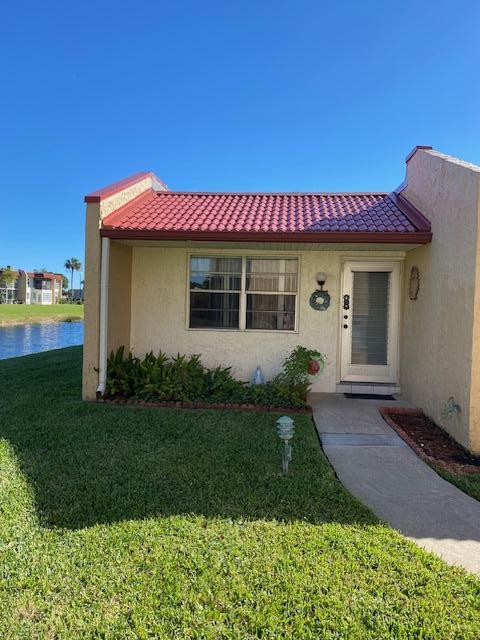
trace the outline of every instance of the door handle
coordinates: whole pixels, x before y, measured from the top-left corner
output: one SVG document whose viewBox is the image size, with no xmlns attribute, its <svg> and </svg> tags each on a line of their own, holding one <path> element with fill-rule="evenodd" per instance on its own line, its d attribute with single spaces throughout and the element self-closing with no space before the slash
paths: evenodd
<svg viewBox="0 0 480 640">
<path fill-rule="evenodd" d="M 346 325 L 345 323 L 343 326 L 344 329 L 347 329 L 348 327 L 347 323 Z"/>
</svg>

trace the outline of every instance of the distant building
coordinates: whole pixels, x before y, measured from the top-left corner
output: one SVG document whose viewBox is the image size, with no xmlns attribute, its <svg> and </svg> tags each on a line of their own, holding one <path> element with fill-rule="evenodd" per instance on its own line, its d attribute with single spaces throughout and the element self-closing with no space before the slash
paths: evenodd
<svg viewBox="0 0 480 640">
<path fill-rule="evenodd" d="M 19 269 L 13 269 L 17 274 L 16 280 L 12 283 L 0 282 L 0 303 L 10 303 L 33 304 L 46 305 L 58 303 L 62 296 L 62 286 L 63 276 L 59 274 L 47 272 L 29 272 Z M 0 269 L 0 278 L 3 272 Z"/>
<path fill-rule="evenodd" d="M 62 296 L 62 285 L 63 275 L 47 272 L 27 272 L 25 297 L 23 301 L 27 304 L 54 304 L 58 303 Z"/>
<path fill-rule="evenodd" d="M 83 288 L 75 288 L 74 290 L 70 289 L 68 293 L 68 297 L 72 299 L 71 300 L 75 302 L 79 302 L 83 301 Z"/>
</svg>

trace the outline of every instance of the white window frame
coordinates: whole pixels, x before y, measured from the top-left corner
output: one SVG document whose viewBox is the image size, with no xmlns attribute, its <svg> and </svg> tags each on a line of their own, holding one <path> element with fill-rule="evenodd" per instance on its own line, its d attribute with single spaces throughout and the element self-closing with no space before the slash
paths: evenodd
<svg viewBox="0 0 480 640">
<path fill-rule="evenodd" d="M 300 287 L 300 279 L 301 267 L 300 256 L 296 255 L 268 255 L 246 254 L 240 252 L 224 253 L 209 253 L 208 250 L 203 252 L 187 254 L 187 275 L 186 298 L 186 329 L 189 331 L 211 331 L 255 333 L 284 334 L 293 334 L 298 333 L 298 326 L 299 320 L 298 316 Z M 190 267 L 192 257 L 219 258 L 241 258 L 242 263 L 241 280 L 241 289 L 238 291 L 231 290 L 225 291 L 216 290 L 213 292 L 222 293 L 238 293 L 240 297 L 239 300 L 239 324 L 238 328 L 205 327 L 190 327 L 190 276 L 191 272 Z M 294 329 L 290 330 L 282 329 L 246 329 L 247 299 L 247 294 L 268 295 L 291 295 L 295 296 L 294 325 Z M 271 259 L 280 260 L 295 259 L 297 262 L 297 290 L 294 292 L 246 291 L 247 265 L 247 259 Z"/>
</svg>

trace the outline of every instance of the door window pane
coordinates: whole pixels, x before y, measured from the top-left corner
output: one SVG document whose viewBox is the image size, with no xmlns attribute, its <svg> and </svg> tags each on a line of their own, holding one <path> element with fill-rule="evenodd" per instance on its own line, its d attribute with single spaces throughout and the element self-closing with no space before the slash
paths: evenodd
<svg viewBox="0 0 480 640">
<path fill-rule="evenodd" d="M 388 365 L 388 331 L 389 309 L 389 294 L 390 272 L 353 272 L 352 336 L 352 364 L 363 365 Z"/>
</svg>

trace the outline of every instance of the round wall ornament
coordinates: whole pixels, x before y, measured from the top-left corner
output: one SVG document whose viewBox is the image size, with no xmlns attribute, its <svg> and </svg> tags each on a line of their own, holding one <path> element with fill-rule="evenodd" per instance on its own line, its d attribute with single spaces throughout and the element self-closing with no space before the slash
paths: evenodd
<svg viewBox="0 0 480 640">
<path fill-rule="evenodd" d="M 417 266 L 412 266 L 410 274 L 409 283 L 409 296 L 410 300 L 417 300 L 420 284 L 420 277 L 419 270 Z"/>
<path fill-rule="evenodd" d="M 330 304 L 330 297 L 329 292 L 318 289 L 311 294 L 309 303 L 311 307 L 315 310 L 319 311 L 323 311 L 327 309 Z"/>
</svg>

